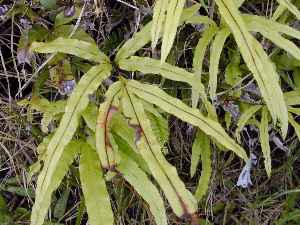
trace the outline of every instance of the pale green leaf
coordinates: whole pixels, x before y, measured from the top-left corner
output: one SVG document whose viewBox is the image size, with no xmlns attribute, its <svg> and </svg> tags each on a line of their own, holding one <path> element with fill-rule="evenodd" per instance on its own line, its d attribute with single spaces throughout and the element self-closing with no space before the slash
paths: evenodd
<svg viewBox="0 0 300 225">
<path fill-rule="evenodd" d="M 245 62 L 250 70 L 253 74 L 255 78 L 260 89 L 262 95 L 273 119 L 273 121 L 275 124 L 278 120 L 280 123 L 282 134 L 285 137 L 287 133 L 288 125 L 288 120 L 287 109 L 284 101 L 283 94 L 281 88 L 279 84 L 279 77 L 274 66 L 260 44 L 248 31 L 248 29 L 243 19 L 233 1 L 234 0 L 216 0 L 219 10 L 223 18 L 226 22 L 231 30 L 238 45 Z"/>
<path fill-rule="evenodd" d="M 167 142 L 169 137 L 168 122 L 166 119 L 161 116 L 157 116 L 151 113 L 147 112 L 146 111 L 149 120 L 150 120 L 152 130 L 160 144 L 164 152 L 168 149 L 164 148 L 165 143 Z"/>
<path fill-rule="evenodd" d="M 135 190 L 148 204 L 151 212 L 155 219 L 157 225 L 167 225 L 167 219 L 164 206 L 164 203 L 157 189 L 150 180 L 144 172 L 139 168 L 137 164 L 124 154 L 122 154 L 121 157 L 122 159 L 120 164 L 117 168 L 121 173 L 127 182 L 131 184 Z"/>
<path fill-rule="evenodd" d="M 193 70 L 194 74 L 199 77 L 200 80 L 201 78 L 203 61 L 205 56 L 206 50 L 209 44 L 218 30 L 217 26 L 213 25 L 209 26 L 204 32 L 202 36 L 198 42 L 194 52 L 193 61 Z M 196 108 L 198 104 L 199 97 L 201 97 L 201 92 L 200 92 L 194 88 L 192 90 L 192 108 Z"/>
<path fill-rule="evenodd" d="M 244 16 L 245 22 L 249 30 L 261 33 L 262 35 L 271 41 L 279 47 L 285 50 L 297 59 L 299 59 L 300 61 L 300 50 L 294 43 L 283 37 L 282 36 L 276 28 L 276 22 L 268 21 L 267 23 L 265 18 L 258 16 L 254 16 L 250 15 L 252 16 Z M 286 26 L 285 30 L 287 30 L 294 29 L 286 25 L 280 25 L 282 26 Z M 281 30 L 280 32 L 285 32 Z M 293 32 L 297 32 L 296 30 Z M 268 24 L 268 26 L 265 25 Z"/>
<path fill-rule="evenodd" d="M 54 115 L 51 113 L 46 112 L 46 114 L 45 112 L 41 121 L 41 128 L 42 132 L 47 133 L 48 131 L 48 127 L 49 125 L 53 119 Z"/>
<path fill-rule="evenodd" d="M 31 46 L 31 50 L 40 53 L 57 53 L 57 52 L 69 54 L 74 55 L 81 58 L 99 63 L 109 62 L 109 60 L 107 56 L 99 50 L 96 44 L 88 42 L 75 39 L 58 37 L 60 38 L 58 38 L 54 40 L 53 41 L 44 43 L 45 42 L 33 42 Z"/>
<path fill-rule="evenodd" d="M 219 123 L 208 117 L 203 116 L 200 111 L 194 108 L 189 107 L 181 101 L 177 99 L 170 96 L 160 89 L 158 87 L 141 83 L 136 81 L 130 80 L 127 85 L 129 89 L 142 99 L 156 105 L 168 113 L 172 114 L 184 121 L 189 123 L 200 128 L 203 132 L 212 137 L 220 144 L 236 153 L 240 157 L 247 161 L 248 159 L 247 155 L 243 148 L 236 143 L 233 139 L 229 137 L 227 133 Z"/>
<path fill-rule="evenodd" d="M 265 106 L 262 110 L 262 113 L 260 127 L 259 126 L 260 134 L 260 139 L 261 147 L 264 159 L 264 164 L 268 177 L 272 176 L 271 175 L 271 152 L 269 142 L 269 135 L 268 131 L 269 126 L 268 121 L 268 112 Z"/>
<path fill-rule="evenodd" d="M 285 6 L 291 13 L 295 15 L 298 20 L 300 20 L 300 12 L 295 5 L 292 4 L 290 0 L 277 0 L 280 4 L 281 5 Z"/>
<path fill-rule="evenodd" d="M 286 105 L 290 106 L 295 105 L 299 105 L 300 103 L 300 89 L 298 90 L 286 92 L 284 93 L 284 97 L 286 104 Z"/>
<path fill-rule="evenodd" d="M 126 117 L 130 118 L 129 124 L 137 129 L 136 144 L 140 153 L 145 160 L 153 176 L 160 186 L 169 202 L 175 214 L 179 216 L 187 215 L 191 215 L 197 210 L 196 201 L 191 193 L 185 188 L 184 183 L 180 179 L 175 168 L 168 163 L 161 151 L 161 148 L 152 130 L 150 122 L 144 110 L 142 103 L 133 95 L 128 90 L 126 85 L 124 89 L 125 96 L 123 96 L 122 101 L 123 111 Z"/>
<path fill-rule="evenodd" d="M 169 2 L 167 9 L 167 13 L 165 22 L 164 27 L 162 40 L 161 53 L 161 62 L 164 63 L 172 47 L 173 43 L 175 39 L 177 28 L 180 24 L 180 18 L 184 7 L 185 1 L 186 0 L 171 0 L 167 1 Z"/>
<path fill-rule="evenodd" d="M 121 60 L 119 64 L 122 69 L 129 71 L 140 71 L 145 74 L 159 74 L 165 78 L 172 80 L 177 81 L 185 82 L 189 84 L 196 90 L 200 93 L 201 99 L 205 105 L 208 112 L 214 118 L 215 112 L 213 107 L 207 99 L 203 84 L 198 76 L 183 69 L 166 63 L 162 63 L 158 60 L 153 59 L 144 57 L 139 57 L 133 56 L 128 59 Z"/>
<path fill-rule="evenodd" d="M 262 106 L 260 105 L 251 105 L 242 113 L 238 121 L 237 126 L 235 133 L 235 137 L 236 136 L 238 141 L 240 142 L 240 133 L 251 117 L 254 116 L 257 111 L 261 109 Z"/>
<path fill-rule="evenodd" d="M 141 169 L 145 172 L 149 174 L 151 174 L 146 162 L 145 161 L 137 151 L 136 147 L 132 148 L 129 143 L 133 140 L 134 140 L 134 136 L 131 140 L 125 139 L 118 134 L 113 130 L 112 132 L 115 141 L 118 146 L 118 147 L 120 154 L 126 154 L 131 160 L 135 161 Z M 128 125 L 127 123 L 127 128 L 129 128 Z"/>
<path fill-rule="evenodd" d="M 148 24 L 143 27 L 140 31 L 134 34 L 132 38 L 125 42 L 123 46 L 120 48 L 116 56 L 115 60 L 118 64 L 120 60 L 125 59 L 133 55 L 144 46 L 151 41 L 151 36 L 152 22 L 149 22 Z M 180 25 L 195 14 L 195 12 L 197 12 L 200 7 L 200 5 L 198 4 L 194 4 L 193 6 L 183 10 L 182 14 L 180 18 Z"/>
<path fill-rule="evenodd" d="M 36 191 L 36 197 L 35 202 L 32 209 L 31 218 L 31 225 L 42 225 L 44 221 L 46 215 L 51 202 L 51 195 L 58 187 L 69 168 L 69 167 L 80 150 L 81 145 L 79 141 L 71 141 L 65 148 L 65 149 L 60 156 L 58 161 L 52 171 L 53 174 L 47 186 L 45 186 L 43 190 L 38 192 L 38 188 Z M 46 169 L 44 165 L 43 171 Z M 41 174 L 38 178 L 41 179 Z"/>
<path fill-rule="evenodd" d="M 300 140 L 300 124 L 298 122 L 297 123 L 293 117 L 293 116 L 290 112 L 289 115 L 289 120 L 290 124 L 294 127 L 295 132 L 299 140 Z"/>
<path fill-rule="evenodd" d="M 120 112 L 116 112 L 118 113 L 114 113 L 110 122 L 109 125 L 110 130 L 121 137 L 125 140 L 126 140 L 128 144 L 132 149 L 136 150 L 136 146 L 134 142 L 135 132 L 133 128 L 128 126 L 128 123 L 124 117 L 125 116 L 122 116 Z"/>
<path fill-rule="evenodd" d="M 165 15 L 169 1 L 170 0 L 156 0 L 153 12 L 153 18 L 151 32 L 152 44 L 152 48 L 155 48 L 160 37 L 163 29 L 163 25 L 165 20 L 166 15 Z"/>
<path fill-rule="evenodd" d="M 273 14 L 271 19 L 275 21 L 279 19 L 279 18 L 285 11 L 287 9 L 284 5 L 280 4 L 278 5 L 280 6 L 278 6 Z"/>
<path fill-rule="evenodd" d="M 54 173 L 62 155 L 65 147 L 71 140 L 79 124 L 79 120 L 82 112 L 87 107 L 88 103 L 88 96 L 94 92 L 98 87 L 103 80 L 109 76 L 111 70 L 111 66 L 107 64 L 92 67 L 81 79 L 69 98 L 65 109 L 65 113 L 63 116 L 59 126 L 51 140 L 48 146 L 46 158 L 44 163 L 44 167 L 40 174 L 38 178 L 36 192 L 36 200 L 35 207 L 39 207 L 40 204 L 43 200 L 51 183 L 54 178 Z M 41 225 L 42 222 L 39 216 L 38 217 L 34 216 L 33 219 L 32 225 Z"/>
<path fill-rule="evenodd" d="M 243 20 L 247 26 L 248 30 L 251 31 L 256 31 L 254 30 L 258 28 L 256 27 L 261 27 L 262 30 L 264 26 L 266 30 L 268 30 L 272 29 L 273 32 L 277 32 L 280 33 L 285 34 L 292 37 L 300 40 L 300 31 L 293 28 L 285 24 L 282 24 L 278 22 L 268 19 L 262 16 L 252 15 L 247 14 L 243 14 L 242 16 Z"/>
<path fill-rule="evenodd" d="M 289 105 L 288 110 L 288 111 L 295 114 L 300 116 L 300 108 L 298 108 L 290 107 Z"/>
<path fill-rule="evenodd" d="M 202 172 L 201 170 L 201 175 L 199 180 L 195 194 L 196 200 L 200 201 L 206 193 L 209 187 L 210 179 L 212 173 L 211 158 L 211 152 L 210 141 L 208 137 L 203 132 L 199 131 L 197 133 L 196 139 L 193 146 L 193 151 L 198 151 L 200 153 Z"/>
<path fill-rule="evenodd" d="M 202 73 L 202 68 L 203 62 L 207 47 L 214 37 L 215 35 L 218 31 L 218 27 L 214 25 L 211 25 L 206 29 L 202 35 L 202 36 L 198 42 L 194 52 L 193 61 L 193 71 L 197 76 L 201 77 Z"/>
<path fill-rule="evenodd" d="M 195 175 L 197 168 L 198 165 L 200 160 L 201 153 L 207 144 L 206 141 L 207 139 L 205 135 L 202 131 L 198 130 L 196 134 L 196 135 L 192 148 L 191 163 L 190 172 L 190 176 L 192 177 Z"/>
<path fill-rule="evenodd" d="M 210 25 L 216 27 L 217 27 L 216 23 L 210 18 L 207 16 L 195 15 L 189 18 L 185 21 L 186 23 L 197 24 L 201 24 Z"/>
<path fill-rule="evenodd" d="M 221 55 L 222 50 L 224 46 L 226 40 L 230 33 L 229 29 L 225 28 L 221 29 L 223 30 L 218 31 L 212 44 L 210 52 L 210 58 L 209 77 L 209 91 L 210 97 L 213 101 L 216 97 L 217 85 L 217 78 L 219 67 L 219 63 Z"/>
<path fill-rule="evenodd" d="M 91 148 L 89 144 L 83 142 L 82 148 L 79 167 L 81 184 L 87 210 L 89 222 L 90 225 L 114 225 L 114 218 L 110 202 L 110 199 L 107 191 L 105 182 L 102 170 L 99 159 L 95 150 Z"/>
<path fill-rule="evenodd" d="M 231 61 L 230 62 L 227 66 L 225 72 L 225 82 L 230 85 L 233 86 L 234 86 L 241 80 L 242 72 L 241 68 L 240 67 L 240 63 L 241 59 L 239 51 L 234 51 L 230 56 Z"/>
<path fill-rule="evenodd" d="M 119 107 L 117 101 L 120 93 L 121 87 L 121 82 L 117 82 L 110 86 L 105 95 L 105 101 L 100 105 L 97 119 L 96 134 L 96 146 L 97 152 L 101 161 L 102 167 L 109 169 L 113 169 L 117 162 L 117 156 L 114 151 L 110 143 L 109 136 L 109 124 L 112 118 L 113 114 L 117 112 Z"/>
<path fill-rule="evenodd" d="M 90 129 L 91 129 L 94 133 L 96 129 L 97 117 L 98 113 L 98 109 L 95 103 L 90 103 L 82 113 L 82 116 L 85 122 L 89 128 Z"/>
</svg>

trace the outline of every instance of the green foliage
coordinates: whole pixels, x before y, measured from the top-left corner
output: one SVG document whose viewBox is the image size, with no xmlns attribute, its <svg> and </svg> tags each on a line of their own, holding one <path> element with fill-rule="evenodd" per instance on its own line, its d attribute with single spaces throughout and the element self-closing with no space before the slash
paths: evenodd
<svg viewBox="0 0 300 225">
<path fill-rule="evenodd" d="M 261 148 L 263 153 L 264 159 L 264 163 L 265 167 L 268 177 L 272 176 L 271 175 L 271 152 L 269 142 L 269 133 L 268 135 L 269 128 L 268 117 L 268 113 L 266 108 L 263 108 L 262 111 L 262 115 L 260 127 L 260 136 Z"/>
<path fill-rule="evenodd" d="M 79 167 L 80 175 L 80 179 L 85 201 L 86 206 L 89 218 L 89 224 L 94 225 L 102 224 L 105 225 L 109 225 L 113 224 L 113 215 L 107 190 L 100 163 L 95 150 L 90 147 L 87 143 L 82 143 L 81 148 L 81 154 Z"/>
<path fill-rule="evenodd" d="M 279 85 L 279 77 L 275 69 L 267 55 L 260 44 L 258 42 L 249 32 L 246 25 L 241 16 L 233 1 L 231 0 L 226 1 L 220 0 L 216 1 L 220 12 L 222 16 L 228 25 L 232 32 L 238 45 L 245 62 L 250 70 L 253 74 L 257 82 L 263 97 L 275 123 L 278 119 L 281 123 L 281 128 L 283 136 L 286 136 L 288 125 L 287 110 L 284 102 L 283 95 L 282 91 Z"/>
<path fill-rule="evenodd" d="M 218 100 L 218 82 L 224 74 L 219 69 L 222 59 L 221 54 L 227 47 L 227 40 L 232 36 L 238 47 L 233 52 L 225 71 L 225 81 L 227 85 L 234 86 L 243 78 L 241 56 L 245 64 L 254 77 L 264 100 L 261 104 L 247 105 L 237 120 L 235 136 L 240 143 L 240 131 L 255 118 L 256 113 L 261 112 L 260 140 L 267 176 L 271 177 L 271 159 L 269 139 L 269 113 L 273 120 L 273 125 L 280 121 L 282 135 L 286 136 L 289 120 L 299 138 L 299 125 L 288 111 L 296 114 L 300 111 L 294 106 L 300 104 L 299 89 L 283 93 L 279 83 L 279 76 L 266 52 L 250 31 L 258 32 L 295 58 L 300 60 L 300 53 L 296 45 L 281 33 L 300 39 L 299 31 L 263 17 L 241 14 L 238 8 L 244 1 L 215 0 L 222 18 L 220 27 L 210 17 L 194 15 L 199 10 L 199 4 L 184 9 L 184 0 L 158 0 L 154 8 L 153 21 L 148 23 L 119 49 L 113 62 L 109 59 L 85 33 L 78 30 L 71 39 L 64 30 L 72 30 L 72 25 L 65 25 L 78 16 L 78 9 L 73 17 L 64 20 L 61 15 L 56 16 L 54 32 L 57 38 L 43 42 L 30 42 L 30 50 L 39 53 L 51 54 L 63 53 L 50 62 L 55 70 L 55 62 L 61 62 L 60 57 L 64 58 L 68 54 L 73 56 L 65 60 L 68 65 L 68 72 L 72 71 L 73 63 L 80 58 L 89 61 L 81 71 L 89 70 L 81 77 L 67 101 L 50 102 L 42 96 L 33 96 L 31 100 L 23 100 L 20 104 L 43 113 L 42 129 L 45 133 L 51 121 L 60 121 L 58 127 L 40 144 L 39 161 L 32 169 L 32 173 L 40 171 L 37 182 L 35 201 L 31 217 L 31 225 L 42 225 L 51 203 L 51 195 L 58 187 L 76 157 L 80 154 L 79 171 L 84 200 L 90 224 L 114 225 L 114 218 L 110 198 L 109 184 L 116 178 L 124 178 L 147 203 L 157 225 L 167 225 L 166 212 L 162 196 L 155 184 L 159 186 L 175 214 L 179 217 L 186 216 L 194 223 L 197 204 L 208 191 L 212 169 L 211 155 L 213 143 L 220 149 L 229 150 L 245 162 L 249 160 L 246 152 L 222 126 L 222 119 L 218 118 L 215 108 L 206 95 L 208 89 L 210 100 Z M 196 174 L 197 166 L 201 160 L 202 173 L 195 194 L 188 190 L 174 166 L 166 160 L 164 148 L 169 136 L 168 122 L 165 115 L 172 115 L 198 129 L 192 149 L 190 173 L 192 177 Z M 185 23 L 194 24 L 204 24 L 205 28 L 195 48 L 192 60 L 193 72 L 165 62 L 174 42 L 178 26 Z M 172 84 L 184 84 L 192 89 L 186 93 L 192 99 L 191 107 L 183 101 L 162 90 L 165 79 Z M 139 56 L 138 52 L 152 40 L 152 49 L 156 46 L 162 36 L 161 60 Z M 64 214 L 69 192 L 65 192 L 54 210 L 55 217 L 60 218 Z M 204 59 L 211 42 L 208 77 L 203 77 Z M 96 103 L 92 102 L 90 96 L 96 92 Z M 152 77 L 161 82 L 159 86 L 153 83 Z M 114 82 L 109 85 L 101 85 L 103 81 Z M 131 79 L 127 78 L 134 72 L 139 72 Z M 295 12 L 291 7 L 285 5 L 290 11 Z M 31 41 L 42 41 L 38 37 Z M 102 91 L 97 92 L 100 86 Z"/>
<path fill-rule="evenodd" d="M 78 153 L 80 149 L 80 143 L 75 141 L 71 141 L 64 149 L 64 150 L 60 156 L 58 161 L 51 169 L 51 179 L 48 181 L 43 181 L 46 179 L 42 176 L 44 172 L 49 178 L 50 172 L 44 168 L 46 168 L 47 157 L 44 161 L 45 165 L 42 171 L 39 176 L 39 180 L 38 182 L 43 182 L 42 185 L 39 183 L 36 190 L 35 203 L 32 209 L 31 220 L 31 225 L 42 225 L 47 212 L 51 202 L 51 196 L 53 192 L 57 189 L 63 178 L 67 172 L 70 165 Z M 51 143 L 51 141 L 48 145 L 48 149 Z M 43 179 L 45 179 L 41 181 Z"/>
<path fill-rule="evenodd" d="M 198 130 L 196 136 L 196 138 L 193 144 L 192 150 L 191 169 L 190 174 L 191 172 L 191 176 L 194 176 L 199 161 L 201 158 L 201 162 L 202 170 L 201 175 L 195 194 L 196 200 L 200 201 L 206 193 L 208 189 L 211 175 L 212 171 L 211 160 L 211 150 L 209 137 L 207 136 L 202 132 Z"/>
</svg>

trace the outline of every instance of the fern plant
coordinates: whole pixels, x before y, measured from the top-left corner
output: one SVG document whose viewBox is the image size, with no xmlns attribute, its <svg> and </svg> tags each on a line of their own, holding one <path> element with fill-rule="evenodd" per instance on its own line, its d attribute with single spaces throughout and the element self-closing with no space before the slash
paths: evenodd
<svg viewBox="0 0 300 225">
<path fill-rule="evenodd" d="M 162 197 L 150 178 L 151 176 L 162 190 L 172 209 L 178 217 L 188 216 L 193 224 L 197 224 L 197 203 L 205 194 L 208 188 L 211 172 L 210 143 L 214 142 L 223 148 L 229 149 L 242 159 L 248 162 L 248 156 L 244 149 L 229 136 L 218 121 L 215 109 L 207 97 L 205 88 L 201 81 L 202 63 L 206 49 L 212 40 L 209 74 L 209 95 L 212 101 L 216 95 L 219 58 L 226 39 L 232 34 L 247 65 L 258 84 L 266 105 L 250 107 L 239 120 L 237 134 L 255 113 L 262 109 L 261 127 L 261 140 L 267 173 L 271 173 L 270 148 L 268 142 L 268 123 L 269 111 L 274 123 L 279 120 L 283 136 L 287 134 L 288 120 L 296 129 L 299 136 L 299 126 L 287 112 L 295 113 L 296 109 L 287 107 L 279 82 L 278 75 L 269 58 L 257 40 L 251 35 L 250 31 L 260 32 L 298 59 L 300 54 L 291 41 L 281 35 L 283 33 L 299 39 L 300 33 L 290 27 L 262 17 L 241 14 L 238 10 L 239 5 L 232 0 L 216 0 L 222 19 L 220 27 L 208 17 L 195 15 L 200 6 L 196 5 L 183 10 L 183 1 L 157 1 L 153 21 L 147 24 L 120 48 L 113 61 L 98 49 L 95 43 L 89 41 L 63 37 L 47 42 L 33 42 L 30 50 L 39 53 L 58 53 L 69 54 L 91 62 L 93 66 L 83 75 L 63 107 L 40 107 L 39 102 L 47 102 L 40 96 L 38 100 L 32 100 L 26 103 L 44 112 L 44 120 L 46 124 L 58 114 L 63 114 L 58 127 L 47 141 L 46 148 L 39 158 L 43 165 L 37 180 L 36 195 L 31 217 L 31 225 L 42 225 L 50 205 L 52 193 L 57 189 L 72 162 L 79 156 L 79 170 L 81 183 L 90 225 L 114 225 L 114 218 L 106 183 L 110 181 L 108 174 L 122 176 L 137 192 L 147 202 L 157 224 L 166 225 L 167 221 Z M 176 170 L 166 159 L 163 152 L 163 141 L 159 141 L 158 127 L 164 127 L 164 119 L 161 115 L 161 111 L 175 116 L 199 128 L 193 148 L 191 172 L 192 177 L 201 157 L 203 170 L 195 195 L 189 191 L 179 177 Z M 205 24 L 206 28 L 195 49 L 193 64 L 193 73 L 164 62 L 171 48 L 176 32 L 177 26 L 184 23 Z M 138 71 L 146 76 L 153 74 L 172 81 L 188 83 L 192 88 L 192 107 L 166 93 L 158 86 L 145 83 L 138 79 L 129 79 L 118 70 L 130 72 Z M 152 40 L 152 48 L 156 45 L 162 35 L 162 58 L 159 60 L 133 55 Z M 117 76 L 116 81 L 107 88 L 103 100 L 98 108 L 89 101 L 89 96 L 97 90 L 112 74 Z M 79 128 L 83 119 L 90 132 L 79 135 Z M 198 106 L 199 100 L 206 109 L 199 111 Z M 174 14 L 178 20 L 172 21 Z M 283 40 L 286 45 L 282 45 Z"/>
</svg>

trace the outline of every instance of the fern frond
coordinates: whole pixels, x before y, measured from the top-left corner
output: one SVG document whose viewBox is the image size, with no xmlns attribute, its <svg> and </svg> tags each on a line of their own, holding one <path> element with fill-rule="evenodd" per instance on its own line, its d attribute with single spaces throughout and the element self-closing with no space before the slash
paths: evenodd
<svg viewBox="0 0 300 225">
<path fill-rule="evenodd" d="M 233 0 L 216 0 L 219 10 L 223 18 L 228 25 L 238 45 L 245 62 L 250 70 L 253 74 L 257 82 L 263 97 L 270 112 L 274 123 L 278 121 L 280 122 L 282 134 L 285 137 L 287 133 L 288 125 L 288 118 L 287 109 L 284 101 L 283 94 L 281 88 L 279 84 L 279 76 L 276 71 L 272 63 L 260 44 L 258 42 L 249 32 L 246 25 L 241 16 L 237 8 L 234 4 Z"/>
<path fill-rule="evenodd" d="M 208 117 L 202 115 L 199 110 L 189 107 L 181 101 L 177 99 L 170 96 L 156 86 L 144 84 L 133 80 L 130 80 L 127 85 L 128 89 L 144 100 L 156 105 L 168 113 L 172 114 L 184 121 L 196 126 L 209 136 L 213 137 L 216 141 L 234 152 L 240 157 L 246 161 L 248 160 L 247 155 L 243 148 L 238 145 L 234 140 L 230 138 L 226 132 L 219 123 Z"/>
</svg>

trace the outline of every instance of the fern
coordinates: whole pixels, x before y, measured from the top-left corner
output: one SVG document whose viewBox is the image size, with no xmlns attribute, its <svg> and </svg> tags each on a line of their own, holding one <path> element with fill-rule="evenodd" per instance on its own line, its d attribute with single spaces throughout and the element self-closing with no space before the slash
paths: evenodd
<svg viewBox="0 0 300 225">
<path fill-rule="evenodd" d="M 106 97 L 106 101 L 105 101 L 100 105 L 99 110 L 97 121 L 96 132 L 96 146 L 98 154 L 101 160 L 101 165 L 105 168 L 110 169 L 115 167 L 116 165 L 116 156 L 112 148 L 109 143 L 109 123 L 112 117 L 113 113 L 117 111 L 118 107 L 117 103 L 115 103 L 115 101 L 121 89 L 121 84 L 122 83 L 118 82 L 111 86 L 111 87 L 108 92 L 107 90 Z"/>
<path fill-rule="evenodd" d="M 211 175 L 212 171 L 211 160 L 211 154 L 210 141 L 208 137 L 203 132 L 199 131 L 198 130 L 192 149 L 192 158 L 191 173 L 192 177 L 195 172 L 195 168 L 197 165 L 200 158 L 201 160 L 202 166 L 202 170 L 200 178 L 195 194 L 196 198 L 199 202 L 206 193 L 208 189 Z"/>
<path fill-rule="evenodd" d="M 32 209 L 31 220 L 31 225 L 42 225 L 47 212 L 51 202 L 51 198 L 52 194 L 58 187 L 63 178 L 67 172 L 70 165 L 76 156 L 80 151 L 80 147 L 81 143 L 73 141 L 66 146 L 64 151 L 61 155 L 58 162 L 52 170 L 53 172 L 51 179 L 48 184 L 49 185 L 44 185 L 42 190 L 38 192 L 38 186 L 36 193 L 35 203 Z M 44 167 L 41 173 L 45 170 Z M 41 179 L 41 174 L 38 178 Z"/>
<path fill-rule="evenodd" d="M 179 100 L 172 97 L 168 95 L 157 87 L 150 85 L 142 84 L 136 81 L 128 81 L 128 89 L 144 100 L 156 105 L 161 108 L 165 111 L 176 116 L 184 121 L 199 127 L 203 132 L 212 137 L 218 142 L 234 152 L 246 161 L 248 159 L 247 155 L 243 149 L 232 140 L 218 123 L 211 119 L 202 115 L 199 110 L 194 109 L 189 107 Z"/>
<path fill-rule="evenodd" d="M 149 205 L 150 210 L 154 217 L 157 225 L 167 225 L 167 220 L 163 201 L 157 189 L 153 184 L 148 177 L 139 167 L 136 163 L 127 156 L 123 154 L 122 157 L 123 162 L 117 168 L 123 175 L 123 176 L 134 188 Z"/>
<path fill-rule="evenodd" d="M 161 152 L 161 148 L 153 132 L 152 131 L 150 122 L 145 112 L 142 103 L 125 87 L 125 94 L 122 99 L 122 103 L 125 116 L 130 118 L 129 124 L 139 130 L 138 131 L 136 143 L 140 153 L 145 160 L 152 174 L 164 192 L 175 214 L 179 216 L 188 215 L 192 215 L 196 210 L 196 202 L 192 194 L 188 191 L 186 189 L 183 183 L 179 178 L 176 171 L 166 160 Z"/>
<path fill-rule="evenodd" d="M 248 31 L 246 26 L 239 12 L 234 4 L 232 0 L 225 1 L 223 0 L 217 0 L 216 2 L 219 8 L 220 13 L 230 28 L 233 34 L 238 45 L 245 62 L 254 76 L 257 82 L 263 97 L 266 103 L 275 123 L 278 119 L 281 123 L 282 136 L 286 136 L 288 125 L 287 111 L 283 97 L 283 94 L 278 82 L 279 78 L 270 60 L 264 51 L 261 46 Z"/>
<path fill-rule="evenodd" d="M 261 146 L 264 158 L 264 163 L 265 167 L 268 177 L 272 176 L 271 175 L 271 155 L 269 141 L 269 137 L 268 130 L 269 132 L 268 117 L 268 113 L 266 108 L 263 108 L 262 111 L 262 115 L 260 127 L 260 138 Z"/>
<path fill-rule="evenodd" d="M 101 165 L 97 155 L 96 151 L 90 147 L 87 143 L 82 143 L 82 148 L 79 167 L 81 184 L 86 204 L 89 220 L 89 225 L 99 225 L 97 224 L 106 225 L 112 225 L 114 220 L 109 197 L 106 187 L 105 181 L 103 175 Z"/>
<path fill-rule="evenodd" d="M 230 32 L 227 28 L 223 28 L 225 29 L 220 30 L 216 35 L 211 48 L 210 60 L 209 75 L 209 92 L 211 99 L 215 99 L 216 98 L 217 84 L 217 76 L 218 72 L 219 62 L 221 56 L 221 52 L 225 43 L 226 40 L 230 33 Z"/>
<path fill-rule="evenodd" d="M 45 160 L 43 169 L 39 175 L 37 183 L 36 194 L 36 200 L 33 209 L 38 211 L 41 210 L 45 210 L 45 207 L 41 207 L 45 198 L 48 193 L 48 188 L 52 185 L 52 181 L 55 177 L 55 171 L 60 161 L 65 148 L 72 138 L 78 126 L 81 113 L 85 109 L 88 104 L 88 95 L 94 91 L 100 85 L 101 81 L 105 79 L 110 73 L 111 68 L 110 65 L 104 64 L 103 65 L 97 66 L 90 69 L 80 81 L 68 101 L 65 109 L 65 113 L 60 123 L 59 127 L 52 138 L 48 146 Z M 39 213 L 33 213 L 32 221 L 32 225 L 40 225 L 44 222 L 39 215 L 37 220 L 35 215 Z M 42 215 L 44 218 L 46 211 Z"/>
<path fill-rule="evenodd" d="M 43 130 L 58 115 L 63 114 L 58 127 L 41 146 L 42 151 L 33 173 L 40 170 L 42 161 L 44 165 L 37 179 L 36 197 L 31 218 L 31 225 L 42 225 L 51 202 L 51 194 L 56 190 L 75 158 L 80 154 L 79 167 L 80 179 L 90 225 L 100 224 L 114 225 L 114 218 L 106 183 L 116 175 L 126 180 L 148 205 L 157 225 L 167 225 L 167 219 L 163 199 L 159 192 L 160 188 L 175 214 L 180 217 L 189 216 L 193 224 L 197 224 L 196 219 L 197 204 L 207 192 L 212 171 L 211 152 L 211 143 L 216 143 L 218 147 L 229 149 L 243 160 L 249 163 L 246 151 L 230 137 L 219 122 L 215 109 L 209 100 L 201 76 L 206 51 L 211 42 L 208 88 L 211 100 L 215 99 L 217 94 L 219 67 L 222 52 L 227 38 L 232 34 L 240 52 L 246 64 L 256 80 L 266 104 L 250 106 L 243 112 L 237 123 L 236 136 L 240 143 L 240 131 L 260 111 L 261 115 L 260 138 L 267 174 L 271 176 L 271 159 L 268 130 L 269 124 L 269 111 L 274 123 L 279 120 L 283 137 L 286 133 L 289 121 L 299 137 L 299 125 L 288 112 L 300 114 L 298 108 L 292 106 L 300 104 L 299 91 L 291 91 L 283 94 L 279 84 L 279 77 L 268 56 L 255 38 L 251 35 L 250 31 L 260 32 L 264 36 L 299 60 L 300 58 L 299 48 L 284 35 L 300 39 L 300 32 L 288 26 L 263 17 L 241 14 L 237 9 L 245 2 L 241 0 L 216 0 L 221 17 L 221 26 L 217 26 L 213 20 L 205 16 L 194 15 L 201 6 L 197 4 L 184 10 L 184 0 L 158 0 L 155 5 L 153 21 L 147 24 L 120 48 L 113 62 L 99 50 L 94 42 L 60 37 L 50 42 L 34 42 L 31 46 L 32 50 L 39 53 L 59 53 L 69 54 L 92 62 L 92 66 L 88 64 L 89 71 L 83 75 L 68 100 L 62 103 L 51 103 L 42 97 L 19 103 L 29 105 L 34 109 L 44 113 Z M 176 170 L 166 159 L 162 150 L 169 136 L 168 123 L 161 111 L 175 116 L 199 129 L 193 146 L 190 172 L 193 177 L 201 160 L 202 171 L 198 186 L 194 195 L 185 187 Z M 206 27 L 194 50 L 193 65 L 192 72 L 165 62 L 173 44 L 178 26 L 184 23 L 204 24 Z M 149 74 L 156 75 L 160 78 L 188 84 L 192 89 L 192 107 L 166 93 L 157 86 L 143 83 L 148 81 Z M 99 96 L 103 99 L 98 109 L 97 104 L 89 102 L 89 95 L 95 92 L 103 81 L 110 77 L 111 73 L 118 75 L 118 80 L 108 87 L 104 95 Z M 156 46 L 162 37 L 161 60 L 145 57 L 133 56 L 152 40 L 152 48 Z M 126 79 L 119 69 L 129 72 L 138 71 L 144 75 L 140 81 Z M 229 65 L 239 67 L 240 62 L 239 58 Z M 226 77 L 227 82 L 232 86 L 236 83 Z M 276 16 L 277 19 L 282 10 L 282 6 Z M 288 9 L 296 13 L 289 4 Z M 103 179 L 109 174 L 110 179 Z"/>
</svg>

